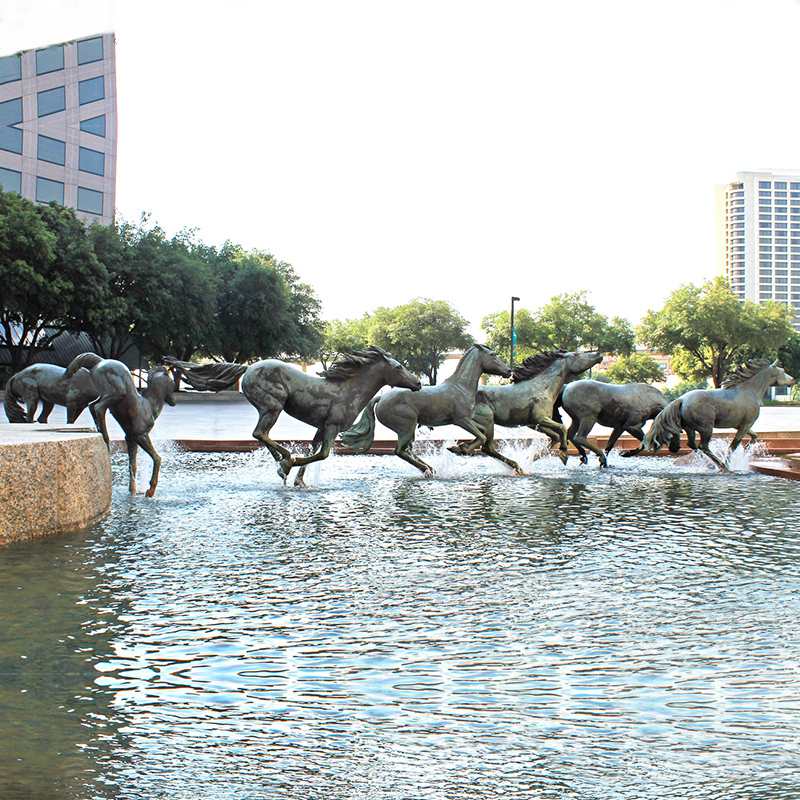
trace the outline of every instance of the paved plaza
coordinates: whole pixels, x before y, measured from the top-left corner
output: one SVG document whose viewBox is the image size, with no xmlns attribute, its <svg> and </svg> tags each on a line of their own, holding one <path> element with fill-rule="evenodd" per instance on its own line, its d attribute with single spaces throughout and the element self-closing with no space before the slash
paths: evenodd
<svg viewBox="0 0 800 800">
<path fill-rule="evenodd" d="M 178 394 L 176 407 L 165 407 L 155 426 L 152 437 L 159 440 L 193 439 L 222 440 L 249 439 L 257 420 L 257 412 L 241 393 L 225 391 L 217 394 L 182 392 Z M 760 417 L 754 427 L 757 432 L 788 431 L 800 431 L 800 407 L 770 407 L 762 408 Z M 277 439 L 312 439 L 315 429 L 282 413 L 271 434 Z M 466 438 L 465 432 L 455 426 L 443 426 L 430 433 L 430 437 L 438 439 Z M 514 429 L 499 429 L 501 438 L 526 437 L 530 435 L 528 428 Z M 375 440 L 392 440 L 396 438 L 394 432 L 377 423 Z M 123 439 L 123 433 L 108 413 L 109 433 L 112 438 Z M 59 423 L 65 421 L 65 410 L 57 406 L 50 418 L 50 422 Z M 92 425 L 90 415 L 86 410 L 78 419 L 78 425 Z M 593 435 L 606 435 L 609 429 L 597 425 L 593 431 Z M 417 438 L 425 438 L 428 434 L 423 429 Z"/>
</svg>

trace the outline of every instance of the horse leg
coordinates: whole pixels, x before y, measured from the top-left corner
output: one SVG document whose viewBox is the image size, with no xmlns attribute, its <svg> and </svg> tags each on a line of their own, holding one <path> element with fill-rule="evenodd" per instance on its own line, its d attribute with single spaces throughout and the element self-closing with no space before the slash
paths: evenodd
<svg viewBox="0 0 800 800">
<path fill-rule="evenodd" d="M 588 435 L 594 426 L 594 420 L 583 419 L 580 423 L 574 439 L 576 445 L 580 445 L 594 453 L 600 461 L 601 468 L 607 468 L 608 465 L 605 453 L 593 443 L 588 440 Z"/>
<path fill-rule="evenodd" d="M 605 449 L 605 454 L 608 455 L 612 451 L 614 446 L 625 429 L 621 426 L 617 426 L 612 429 L 612 432 L 607 442 Z"/>
<path fill-rule="evenodd" d="M 675 454 L 680 451 L 680 433 L 675 433 L 670 440 L 669 446 L 668 448 L 671 453 Z"/>
<path fill-rule="evenodd" d="M 749 436 L 751 441 L 750 440 L 751 445 L 757 442 L 758 440 L 758 436 L 753 432 L 751 428 L 749 428 L 745 431 L 745 435 Z"/>
<path fill-rule="evenodd" d="M 398 441 L 395 450 L 396 455 L 421 471 L 425 477 L 432 477 L 434 473 L 432 467 L 414 455 L 411 449 L 415 436 L 415 426 L 409 431 L 404 431 L 398 434 Z"/>
<path fill-rule="evenodd" d="M 108 400 L 101 397 L 89 404 L 89 408 L 97 429 L 102 435 L 107 446 L 110 451 L 110 442 L 105 419 L 106 412 L 110 404 Z"/>
<path fill-rule="evenodd" d="M 712 437 L 713 429 L 700 431 L 700 449 L 705 455 L 709 457 L 712 462 L 717 465 L 722 472 L 729 472 L 728 468 L 711 452 L 709 445 Z"/>
<path fill-rule="evenodd" d="M 694 451 L 698 450 L 698 446 L 696 440 L 696 433 L 695 429 L 685 428 L 687 435 L 687 443 L 689 448 Z"/>
<path fill-rule="evenodd" d="M 453 420 L 453 424 L 457 425 L 473 435 L 476 438 L 470 443 L 464 447 L 464 454 L 471 454 L 483 447 L 487 440 L 485 433 L 477 423 L 470 418 L 463 418 L 461 419 Z"/>
<path fill-rule="evenodd" d="M 24 400 L 26 408 L 26 422 L 33 423 L 38 404 L 38 396 L 35 392 L 29 391 L 25 391 L 22 396 Z"/>
<path fill-rule="evenodd" d="M 636 438 L 640 443 L 639 447 L 632 450 L 626 450 L 621 453 L 621 457 L 631 457 L 641 452 L 643 448 L 642 444 L 645 435 L 643 429 L 639 426 L 632 426 L 625 429 L 628 433 Z"/>
<path fill-rule="evenodd" d="M 54 404 L 48 401 L 42 400 L 42 409 L 37 421 L 42 424 L 46 424 L 49 416 L 52 411 L 54 407 Z"/>
<path fill-rule="evenodd" d="M 307 464 L 326 459 L 330 454 L 335 439 L 338 432 L 337 426 L 328 426 L 318 430 L 312 442 L 312 447 L 321 442 L 321 446 L 317 452 L 305 457 L 291 457 L 292 466 L 300 466 L 300 471 L 295 480 L 295 486 L 303 488 L 307 487 L 303 479 Z"/>
<path fill-rule="evenodd" d="M 282 408 L 274 406 L 268 409 L 259 409 L 260 415 L 252 436 L 266 445 L 274 459 L 279 463 L 278 474 L 285 483 L 291 468 L 291 455 L 290 451 L 270 438 L 269 432 L 275 423 Z"/>
<path fill-rule="evenodd" d="M 155 449 L 150 439 L 149 434 L 143 434 L 135 438 L 137 442 L 151 458 L 153 462 L 153 467 L 149 487 L 146 493 L 146 497 L 153 497 L 155 493 L 158 482 L 161 462 L 161 458 Z"/>
<path fill-rule="evenodd" d="M 136 494 L 136 479 L 137 461 L 138 445 L 134 438 L 126 436 L 126 443 L 128 452 L 129 466 L 129 491 L 132 495 Z"/>
<path fill-rule="evenodd" d="M 488 427 L 484 427 L 484 432 L 486 439 L 482 447 L 482 451 L 487 455 L 500 461 L 510 467 L 513 471 L 515 475 L 523 475 L 525 474 L 517 462 L 502 455 L 497 448 L 494 438 L 494 424 L 493 420 Z"/>
<path fill-rule="evenodd" d="M 67 424 L 74 424 L 86 406 L 82 404 L 69 403 L 67 406 Z"/>
<path fill-rule="evenodd" d="M 568 447 L 567 430 L 564 425 L 550 418 L 544 417 L 538 423 L 539 427 L 548 435 L 551 430 L 558 435 L 559 451 L 559 457 L 563 464 L 567 465 L 567 451 Z"/>
<path fill-rule="evenodd" d="M 567 433 L 568 440 L 571 441 L 578 451 L 579 455 L 579 460 L 582 465 L 588 464 L 588 459 L 586 451 L 584 448 L 575 442 L 574 438 L 577 432 L 579 425 L 577 418 L 573 418 Z M 554 442 L 558 440 L 554 440 Z"/>
</svg>

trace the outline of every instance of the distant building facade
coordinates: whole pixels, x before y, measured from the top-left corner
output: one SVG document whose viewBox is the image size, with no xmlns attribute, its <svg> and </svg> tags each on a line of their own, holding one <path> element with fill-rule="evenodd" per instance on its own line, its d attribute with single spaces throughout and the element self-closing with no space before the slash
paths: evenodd
<svg viewBox="0 0 800 800">
<path fill-rule="evenodd" d="M 787 304 L 792 311 L 795 328 L 800 328 L 800 174 L 772 172 L 739 172 L 736 180 L 725 186 L 722 204 L 723 254 L 725 275 L 734 293 L 742 300 L 758 302 L 772 300 Z"/>
<path fill-rule="evenodd" d="M 109 224 L 113 221 L 115 204 L 117 129 L 114 34 L 108 33 L 0 57 L 0 186 L 6 191 L 14 191 L 33 201 L 59 203 L 72 208 L 85 221 Z"/>
</svg>

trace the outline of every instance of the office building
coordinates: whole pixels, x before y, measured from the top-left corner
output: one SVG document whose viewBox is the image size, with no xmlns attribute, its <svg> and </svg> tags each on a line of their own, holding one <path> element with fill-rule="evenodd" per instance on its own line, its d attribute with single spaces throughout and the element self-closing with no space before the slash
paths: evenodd
<svg viewBox="0 0 800 800">
<path fill-rule="evenodd" d="M 0 57 L 0 186 L 6 191 L 14 191 L 31 200 L 41 202 L 53 201 L 73 208 L 84 221 L 108 224 L 113 222 L 115 203 L 117 120 L 116 110 L 115 43 L 114 34 L 100 34 L 89 37 Z"/>
<path fill-rule="evenodd" d="M 736 180 L 725 187 L 723 208 L 724 222 L 724 266 L 727 279 L 734 293 L 742 300 L 758 302 L 772 300 L 787 304 L 792 310 L 795 327 L 800 328 L 800 173 L 768 172 L 739 172 Z"/>
</svg>

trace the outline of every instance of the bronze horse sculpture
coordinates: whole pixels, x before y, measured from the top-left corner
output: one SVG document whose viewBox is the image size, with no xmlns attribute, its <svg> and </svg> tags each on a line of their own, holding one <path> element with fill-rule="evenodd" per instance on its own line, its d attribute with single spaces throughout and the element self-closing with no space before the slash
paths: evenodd
<svg viewBox="0 0 800 800">
<path fill-rule="evenodd" d="M 37 422 L 46 423 L 54 405 L 66 406 L 67 412 L 67 423 L 72 424 L 98 393 L 90 374 L 87 370 L 80 370 L 70 377 L 66 377 L 64 368 L 50 364 L 34 364 L 13 375 L 6 384 L 4 407 L 9 421 L 15 423 L 32 423 L 40 401 L 42 406 Z"/>
<path fill-rule="evenodd" d="M 240 376 L 242 392 L 260 414 L 252 436 L 265 444 L 278 464 L 278 474 L 285 482 L 292 467 L 299 466 L 300 470 L 295 480 L 295 486 L 303 487 L 306 465 L 329 457 L 337 435 L 350 426 L 368 401 L 383 386 L 402 387 L 416 393 L 421 387 L 419 379 L 382 349 L 373 346 L 346 354 L 317 377 L 308 375 L 290 364 L 274 359 L 262 360 L 249 366 L 232 363 L 211 364 L 200 366 L 165 356 L 163 362 L 177 370 L 192 387 L 203 390 L 219 390 L 233 385 Z M 268 435 L 283 410 L 293 417 L 314 426 L 317 430 L 312 442 L 313 453 L 309 456 L 296 456 Z"/>
<path fill-rule="evenodd" d="M 425 387 L 416 393 L 393 390 L 373 399 L 367 406 L 357 423 L 341 435 L 341 442 L 357 452 L 368 451 L 374 438 L 376 417 L 383 424 L 397 433 L 398 440 L 394 453 L 421 471 L 427 478 L 433 474 L 433 468 L 414 454 L 412 448 L 418 424 L 431 427 L 453 424 L 463 428 L 473 435 L 478 448 L 485 443 L 486 437 L 479 425 L 473 420 L 479 379 L 485 373 L 509 377 L 511 368 L 486 346 L 476 344 L 469 347 L 461 359 L 454 373 L 441 384 Z"/>
<path fill-rule="evenodd" d="M 774 386 L 793 386 L 796 380 L 784 371 L 777 361 L 771 363 L 765 359 L 752 359 L 722 382 L 724 388 L 707 390 L 701 389 L 690 391 L 668 404 L 656 417 L 648 433 L 644 446 L 656 451 L 674 436 L 679 436 L 682 429 L 686 431 L 689 447 L 693 450 L 700 450 L 722 471 L 727 471 L 727 467 L 710 451 L 709 445 L 715 428 L 735 428 L 736 432 L 730 446 L 731 452 L 737 448 L 746 434 L 753 442 L 758 441 L 752 427 L 759 415 L 762 401 L 767 388 Z M 697 432 L 700 436 L 699 448 L 696 441 Z"/>
<path fill-rule="evenodd" d="M 579 380 L 565 385 L 557 402 L 569 415 L 571 422 L 567 435 L 578 450 L 582 464 L 588 463 L 587 450 L 596 454 L 603 468 L 608 467 L 607 458 L 621 434 L 626 431 L 642 442 L 645 437 L 643 426 L 646 421 L 655 417 L 667 406 L 668 401 L 658 389 L 646 383 L 614 384 L 591 380 Z M 604 452 L 587 438 L 596 423 L 613 429 Z M 670 438 L 670 451 L 677 452 L 679 448 L 679 434 Z M 625 457 L 632 456 L 642 451 L 643 445 L 639 447 L 622 453 Z M 559 412 L 555 408 L 554 416 Z"/>
<path fill-rule="evenodd" d="M 129 490 L 131 494 L 136 494 L 136 468 L 138 447 L 142 447 L 152 459 L 153 465 L 149 487 L 145 496 L 152 497 L 156 491 L 159 475 L 161 460 L 152 443 L 149 434 L 162 410 L 164 403 L 174 406 L 175 384 L 164 366 L 157 366 L 149 371 L 147 386 L 141 393 L 137 392 L 129 369 L 119 361 L 103 358 L 93 353 L 84 353 L 74 358 L 64 373 L 67 378 L 84 368 L 89 370 L 97 390 L 97 397 L 88 406 L 97 428 L 107 445 L 110 445 L 106 422 L 106 412 L 110 411 L 125 433 L 129 462 Z"/>
<path fill-rule="evenodd" d="M 516 462 L 502 455 L 497 449 L 494 437 L 496 424 L 506 427 L 528 426 L 546 434 L 554 444 L 559 446 L 559 456 L 564 464 L 567 460 L 567 432 L 565 426 L 553 416 L 554 403 L 566 382 L 602 361 L 602 355 L 597 352 L 570 352 L 562 350 L 554 350 L 528 357 L 513 372 L 512 385 L 482 386 L 478 393 L 476 406 L 472 419 L 479 426 L 485 437 L 482 447 L 484 453 L 510 466 L 516 474 L 522 474 L 522 470 Z M 449 449 L 458 454 L 470 454 L 475 452 L 478 440 Z"/>
</svg>

